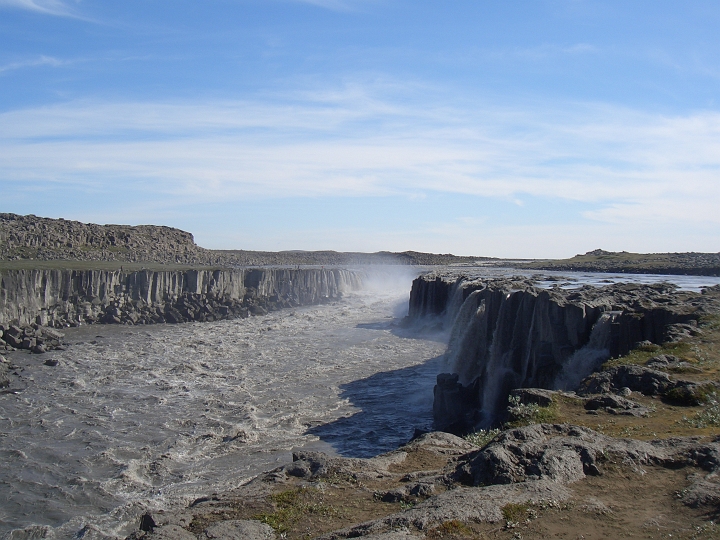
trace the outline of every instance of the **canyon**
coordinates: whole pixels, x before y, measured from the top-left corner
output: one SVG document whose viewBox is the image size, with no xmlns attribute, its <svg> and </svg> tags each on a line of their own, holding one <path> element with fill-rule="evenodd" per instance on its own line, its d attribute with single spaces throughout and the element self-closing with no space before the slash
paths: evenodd
<svg viewBox="0 0 720 540">
<path fill-rule="evenodd" d="M 546 273 L 493 266 L 494 261 L 417 253 L 254 252 L 205 250 L 196 245 L 191 234 L 167 227 L 98 225 L 2 213 L 0 220 L 0 339 L 1 458 L 9 465 L 0 472 L 5 514 L 0 515 L 1 538 L 168 539 L 364 538 L 375 540 L 439 539 L 540 537 L 555 534 L 670 533 L 695 538 L 717 536 L 720 404 L 720 283 L 717 278 L 622 276 Z M 701 254 L 698 274 L 712 273 L 713 258 Z M 455 267 L 407 268 L 442 261 L 463 264 Z M 588 256 L 604 260 L 613 255 L 597 250 Z M 681 256 L 683 274 L 694 259 Z M 672 507 L 673 521 L 663 516 Z"/>
</svg>

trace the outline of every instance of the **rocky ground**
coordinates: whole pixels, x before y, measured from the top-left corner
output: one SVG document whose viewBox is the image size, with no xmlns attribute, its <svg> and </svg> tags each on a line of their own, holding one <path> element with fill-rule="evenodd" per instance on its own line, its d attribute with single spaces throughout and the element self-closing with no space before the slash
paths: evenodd
<svg viewBox="0 0 720 540">
<path fill-rule="evenodd" d="M 370 540 L 521 538 L 676 538 L 701 539 L 720 538 L 720 395 L 720 314 L 706 314 L 694 326 L 664 345 L 644 343 L 627 355 L 607 362 L 601 371 L 585 379 L 576 393 L 521 388 L 509 397 L 507 422 L 502 429 L 476 432 L 463 438 L 440 432 L 423 434 L 398 450 L 370 459 L 332 458 L 319 453 L 296 452 L 291 463 L 264 474 L 230 493 L 209 494 L 180 511 L 145 515 L 132 539 L 310 539 L 335 540 L 360 537 Z"/>
<path fill-rule="evenodd" d="M 324 251 L 293 251 L 271 252 L 239 250 L 208 250 L 196 245 L 192 234 L 174 228 L 149 225 L 135 226 L 86 224 L 71 220 L 43 218 L 32 215 L 24 216 L 0 212 L 0 261 L 15 262 L 11 267 L 27 267 L 27 262 L 32 261 L 33 266 L 51 261 L 82 262 L 85 268 L 92 261 L 102 268 L 119 267 L 121 263 L 140 264 L 143 268 L 149 264 L 226 267 L 251 266 L 386 264 L 421 265 L 441 265 L 473 262 L 483 257 L 459 257 L 449 254 L 433 254 L 410 251 L 398 253 L 389 252 L 367 253 Z"/>
<path fill-rule="evenodd" d="M 512 264 L 518 268 L 567 271 L 626 273 L 657 274 L 667 274 L 720 276 L 720 253 L 663 253 L 643 254 L 624 252 L 609 252 L 599 249 L 581 255 L 577 255 L 569 259 L 555 260 L 540 260 L 526 263 Z"/>
</svg>

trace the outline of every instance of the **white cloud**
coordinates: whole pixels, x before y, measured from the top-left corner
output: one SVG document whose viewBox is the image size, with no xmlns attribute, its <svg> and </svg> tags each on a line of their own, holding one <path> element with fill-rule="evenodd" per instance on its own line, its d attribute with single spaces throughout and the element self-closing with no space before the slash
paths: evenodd
<svg viewBox="0 0 720 540">
<path fill-rule="evenodd" d="M 354 11 L 358 9 L 361 4 L 375 3 L 378 0 L 288 0 L 293 2 L 309 4 L 314 6 L 336 11 Z"/>
<path fill-rule="evenodd" d="M 496 198 L 521 204 L 526 196 L 578 202 L 594 207 L 582 215 L 591 222 L 611 224 L 664 224 L 670 219 L 687 224 L 720 225 L 720 181 L 720 114 L 711 111 L 672 117 L 598 105 L 580 105 L 551 108 L 504 108 L 484 104 L 458 109 L 423 102 L 413 107 L 384 99 L 355 86 L 344 91 L 297 95 L 274 100 L 194 103 L 107 103 L 79 102 L 0 114 L 0 176 L 8 183 L 53 182 L 110 192 L 121 182 L 143 182 L 147 197 L 161 197 L 171 201 L 224 202 L 252 197 L 333 196 L 343 197 L 401 195 L 412 197 L 435 192 Z"/>
<path fill-rule="evenodd" d="M 44 65 L 55 67 L 61 66 L 67 64 L 67 62 L 51 57 L 42 55 L 34 59 L 33 59 L 5 64 L 0 66 L 0 74 L 4 72 L 31 67 L 46 66 Z"/>
<path fill-rule="evenodd" d="M 60 0 L 0 0 L 0 7 L 9 7 L 23 9 L 51 15 L 62 16 L 74 16 L 74 11 L 67 3 Z"/>
</svg>

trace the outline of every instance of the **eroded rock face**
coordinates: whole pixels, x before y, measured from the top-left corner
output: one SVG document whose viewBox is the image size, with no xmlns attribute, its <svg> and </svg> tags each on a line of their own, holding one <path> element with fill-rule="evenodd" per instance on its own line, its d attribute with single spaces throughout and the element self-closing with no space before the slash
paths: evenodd
<svg viewBox="0 0 720 540">
<path fill-rule="evenodd" d="M 552 389 L 575 390 L 580 382 L 609 358 L 627 353 L 639 342 L 663 343 L 673 336 L 671 330 L 681 325 L 694 328 L 693 323 L 706 305 L 716 306 L 718 294 L 678 293 L 674 286 L 667 284 L 646 285 L 619 284 L 598 288 L 588 286 L 572 290 L 535 288 L 528 279 L 469 280 L 431 275 L 416 279 L 411 292 L 409 316 L 416 318 L 435 315 L 453 323 L 446 359 L 457 379 L 451 374 L 442 374 L 435 389 L 435 427 L 459 433 L 478 427 L 488 427 L 499 421 L 511 390 L 530 387 Z M 599 384 L 596 394 L 611 391 Z M 648 383 L 664 384 L 659 378 Z"/>
<path fill-rule="evenodd" d="M 360 288 L 362 278 L 357 272 L 341 269 L 267 269 L 159 271 L 144 270 L 138 272 L 62 270 L 7 270 L 0 272 L 0 323 L 13 321 L 19 325 L 35 324 L 59 327 L 84 323 L 148 324 L 168 322 L 204 321 L 247 316 L 250 311 L 259 314 L 278 308 L 319 303 L 339 298 L 346 292 Z"/>
</svg>

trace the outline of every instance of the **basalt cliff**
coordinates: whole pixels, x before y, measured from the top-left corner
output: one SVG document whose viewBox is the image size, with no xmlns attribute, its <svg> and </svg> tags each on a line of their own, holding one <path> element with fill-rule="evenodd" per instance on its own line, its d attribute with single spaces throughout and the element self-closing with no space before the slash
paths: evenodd
<svg viewBox="0 0 720 540">
<path fill-rule="evenodd" d="M 96 323 L 138 324 L 201 322 L 263 314 L 279 308 L 321 303 L 339 299 L 344 293 L 361 288 L 362 277 L 360 273 L 342 269 L 312 269 L 263 268 L 259 269 L 160 271 L 121 271 L 40 269 L 36 270 L 1 270 L 0 276 L 0 347 L 29 349 L 41 353 L 47 348 L 46 341 L 54 343 L 58 338 L 45 327 L 58 328 Z"/>
<path fill-rule="evenodd" d="M 414 321 L 425 317 L 440 317 L 452 328 L 446 359 L 450 373 L 440 374 L 435 391 L 434 411 L 436 427 L 455 432 L 465 432 L 493 426 L 504 419 L 508 397 L 513 389 L 530 388 L 576 391 L 581 381 L 608 359 L 626 354 L 641 343 L 661 344 L 695 331 L 698 318 L 704 313 L 717 312 L 720 290 L 716 287 L 705 290 L 705 294 L 682 293 L 670 284 L 644 285 L 618 284 L 600 288 L 588 287 L 570 290 L 560 288 L 538 289 L 531 280 L 519 279 L 470 280 L 463 277 L 450 278 L 439 275 L 426 275 L 415 280 L 410 297 L 409 318 Z"/>
</svg>

